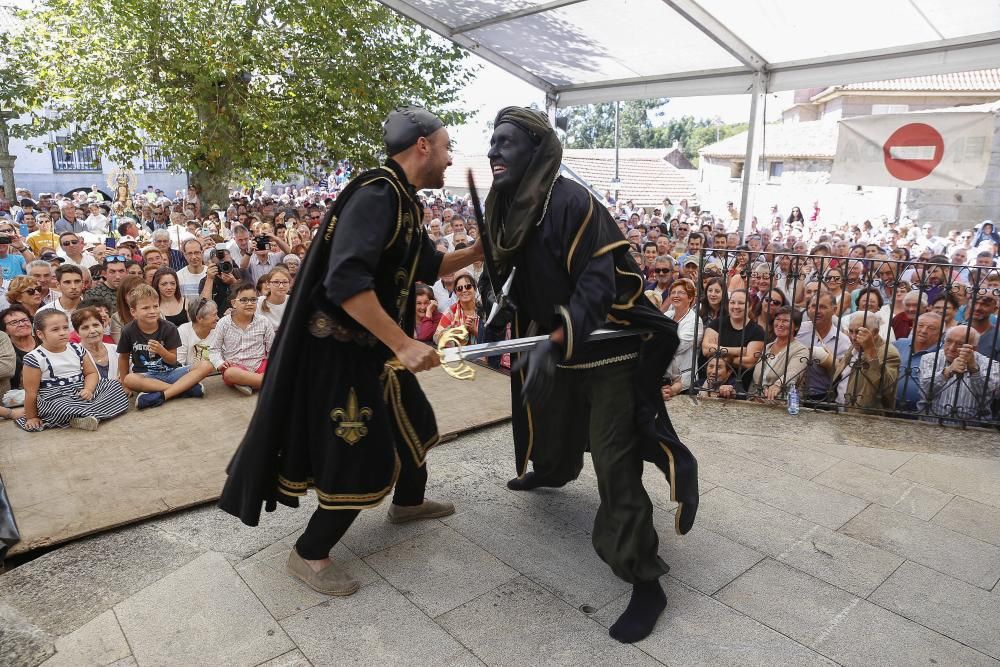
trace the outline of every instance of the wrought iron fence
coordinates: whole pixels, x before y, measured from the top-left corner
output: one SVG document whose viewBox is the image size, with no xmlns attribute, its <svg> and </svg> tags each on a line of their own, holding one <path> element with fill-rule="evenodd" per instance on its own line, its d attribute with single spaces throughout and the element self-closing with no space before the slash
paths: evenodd
<svg viewBox="0 0 1000 667">
<path fill-rule="evenodd" d="M 101 165 L 100 156 L 96 145 L 92 144 L 81 147 L 75 150 L 71 150 L 64 145 L 65 138 L 57 138 L 56 143 L 52 150 L 54 170 L 59 171 L 101 171 Z"/>
<path fill-rule="evenodd" d="M 922 262 L 758 252 L 705 250 L 695 271 L 691 265 L 686 276 L 693 281 L 696 301 L 679 323 L 682 345 L 667 380 L 675 392 L 769 402 L 787 402 L 793 386 L 803 406 L 827 410 L 876 414 L 965 426 L 1000 426 L 1000 321 L 996 315 L 1000 301 L 1000 270 L 992 266 L 956 266 L 939 257 Z M 682 276 L 674 278 L 669 291 L 682 284 Z"/>
<path fill-rule="evenodd" d="M 143 169 L 146 171 L 172 171 L 173 165 L 171 158 L 163 152 L 161 144 L 145 144 L 143 150 Z"/>
</svg>

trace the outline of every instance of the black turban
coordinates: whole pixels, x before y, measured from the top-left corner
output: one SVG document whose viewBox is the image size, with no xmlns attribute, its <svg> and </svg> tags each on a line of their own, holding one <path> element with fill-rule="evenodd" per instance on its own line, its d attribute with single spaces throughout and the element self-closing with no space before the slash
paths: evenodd
<svg viewBox="0 0 1000 667">
<path fill-rule="evenodd" d="M 501 194 L 492 188 L 485 201 L 485 216 L 493 241 L 493 261 L 502 277 L 508 274 L 514 257 L 526 241 L 531 230 L 540 223 L 545 213 L 550 195 L 560 171 L 562 154 L 561 144 L 546 115 L 542 112 L 532 109 L 512 106 L 501 109 L 495 118 L 494 127 L 507 123 L 511 123 L 527 134 L 537 147 L 526 172 L 514 193 Z"/>
<path fill-rule="evenodd" d="M 420 137 L 427 137 L 444 126 L 440 118 L 422 107 L 416 106 L 401 106 L 390 112 L 383 125 L 383 137 L 388 156 L 392 156 L 404 151 L 416 143 Z"/>
</svg>

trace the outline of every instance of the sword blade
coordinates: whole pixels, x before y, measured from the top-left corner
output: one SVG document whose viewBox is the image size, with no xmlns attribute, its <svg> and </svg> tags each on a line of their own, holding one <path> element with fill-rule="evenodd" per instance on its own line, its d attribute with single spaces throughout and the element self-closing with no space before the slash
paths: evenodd
<svg viewBox="0 0 1000 667">
<path fill-rule="evenodd" d="M 536 344 L 549 338 L 548 334 L 539 336 L 527 337 L 465 346 L 445 348 L 442 352 L 441 362 L 446 364 L 467 360 L 491 357 L 509 353 L 523 352 L 532 349 Z M 587 342 L 639 335 L 645 332 L 642 331 L 628 330 L 597 329 L 588 337 Z"/>
<path fill-rule="evenodd" d="M 477 222 L 477 226 L 483 249 L 484 259 L 484 268 L 494 295 L 494 301 L 499 301 L 501 285 L 496 282 L 498 278 L 493 261 L 493 249 L 490 231 L 481 207 L 472 169 L 470 168 L 467 175 L 470 195 L 472 202 L 472 209 Z"/>
</svg>

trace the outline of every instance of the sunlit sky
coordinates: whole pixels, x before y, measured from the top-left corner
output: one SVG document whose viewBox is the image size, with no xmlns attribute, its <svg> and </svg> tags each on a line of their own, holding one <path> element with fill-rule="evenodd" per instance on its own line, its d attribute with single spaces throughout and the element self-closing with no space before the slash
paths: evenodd
<svg viewBox="0 0 1000 667">
<path fill-rule="evenodd" d="M 477 78 L 467 86 L 463 93 L 463 104 L 466 109 L 479 111 L 468 124 L 449 130 L 456 143 L 456 150 L 463 153 L 474 153 L 485 152 L 489 137 L 488 124 L 500 108 L 510 105 L 528 106 L 533 102 L 544 108 L 544 95 L 541 91 L 494 65 L 472 55 L 472 60 L 480 66 Z M 673 98 L 663 109 L 665 115 L 653 119 L 655 124 L 664 123 L 673 118 L 690 115 L 698 119 L 719 117 L 725 123 L 747 122 L 749 113 L 750 95 L 722 95 L 697 97 Z M 781 111 L 791 103 L 791 93 L 780 93 L 767 96 L 767 116 L 769 121 L 780 118 Z"/>
</svg>

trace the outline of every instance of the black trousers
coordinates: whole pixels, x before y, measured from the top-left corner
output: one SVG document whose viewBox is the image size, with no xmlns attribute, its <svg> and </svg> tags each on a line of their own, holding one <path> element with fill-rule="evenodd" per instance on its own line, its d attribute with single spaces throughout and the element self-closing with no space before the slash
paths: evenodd
<svg viewBox="0 0 1000 667">
<path fill-rule="evenodd" d="M 629 583 L 654 581 L 670 570 L 658 554 L 658 536 L 653 525 L 653 507 L 642 481 L 643 461 L 635 419 L 635 392 L 636 370 L 634 361 L 585 370 L 557 369 L 554 393 L 544 406 L 537 406 L 539 415 L 534 422 L 535 449 L 531 458 L 535 473 L 553 483 L 565 483 L 576 479 L 583 466 L 584 451 L 589 442 L 601 502 L 595 518 L 592 540 L 596 552 L 618 577 Z"/>
<path fill-rule="evenodd" d="M 352 509 L 326 510 L 320 507 L 315 510 L 304 532 L 297 541 L 295 547 L 301 557 L 308 560 L 320 560 L 329 556 L 331 550 L 340 540 L 360 513 L 360 510 Z M 393 504 L 404 506 L 420 505 L 423 501 L 428 476 L 426 463 L 418 468 L 410 452 L 402 447 L 398 452 L 400 459 L 400 472 L 394 489 Z"/>
</svg>

